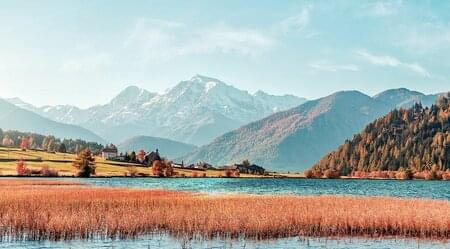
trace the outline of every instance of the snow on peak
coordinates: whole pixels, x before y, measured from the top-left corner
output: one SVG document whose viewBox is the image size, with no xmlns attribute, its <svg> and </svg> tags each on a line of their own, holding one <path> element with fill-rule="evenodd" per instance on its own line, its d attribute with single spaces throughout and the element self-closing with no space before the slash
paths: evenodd
<svg viewBox="0 0 450 249">
<path fill-rule="evenodd" d="M 207 93 L 212 89 L 215 87 L 216 87 L 217 83 L 217 82 L 210 81 L 206 83 L 205 86 L 205 93 Z"/>
</svg>

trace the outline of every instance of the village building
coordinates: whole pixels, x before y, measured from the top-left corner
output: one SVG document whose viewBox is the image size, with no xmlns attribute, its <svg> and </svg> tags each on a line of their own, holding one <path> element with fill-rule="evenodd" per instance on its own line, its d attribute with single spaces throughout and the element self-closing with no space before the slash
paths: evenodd
<svg viewBox="0 0 450 249">
<path fill-rule="evenodd" d="M 116 158 L 118 155 L 118 151 L 116 147 L 107 147 L 102 150 L 101 155 L 103 159 L 108 160 Z"/>
<path fill-rule="evenodd" d="M 262 167 L 255 164 L 248 165 L 240 164 L 234 164 L 234 168 L 238 169 L 240 173 L 243 173 L 257 175 L 264 175 L 265 173 L 265 169 Z"/>
<path fill-rule="evenodd" d="M 145 156 L 145 158 L 144 162 L 146 162 L 148 166 L 150 166 L 154 163 L 153 162 L 158 160 L 160 161 L 163 159 L 160 156 L 158 149 L 155 150 L 157 151 L 153 151 L 149 153 Z"/>
</svg>

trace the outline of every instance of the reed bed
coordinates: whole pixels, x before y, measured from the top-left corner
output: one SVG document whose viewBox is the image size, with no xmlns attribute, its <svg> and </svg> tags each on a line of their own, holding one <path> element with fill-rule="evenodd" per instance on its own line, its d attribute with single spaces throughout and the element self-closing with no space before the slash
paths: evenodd
<svg viewBox="0 0 450 249">
<path fill-rule="evenodd" d="M 448 240 L 450 236 L 450 202 L 443 200 L 430 200 L 375 197 L 314 196 L 308 197 L 284 196 L 210 196 L 162 190 L 142 190 L 80 187 L 66 188 L 50 185 L 44 189 L 31 186 L 0 188 L 0 238 L 11 240 L 58 240 L 104 238 L 132 238 L 139 235 L 155 233 L 166 233 L 181 237 L 192 236 L 204 238 L 219 237 L 241 237 L 255 239 L 262 239 L 298 236 L 367 236 L 376 237 L 391 236 L 440 239 Z"/>
</svg>

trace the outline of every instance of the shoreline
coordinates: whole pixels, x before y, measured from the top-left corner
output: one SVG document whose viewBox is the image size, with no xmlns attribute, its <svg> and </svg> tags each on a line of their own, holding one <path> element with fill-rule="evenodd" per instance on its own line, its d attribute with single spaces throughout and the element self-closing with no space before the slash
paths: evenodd
<svg viewBox="0 0 450 249">
<path fill-rule="evenodd" d="M 450 182 L 449 180 L 435 179 L 430 180 L 417 178 L 409 179 L 383 178 L 366 178 L 350 177 L 328 178 L 309 178 L 300 176 L 296 177 L 289 177 L 267 176 L 256 176 L 234 177 L 206 176 L 199 176 L 195 177 L 189 176 L 163 177 L 148 175 L 150 176 L 135 176 L 109 175 L 91 176 L 87 178 L 66 175 L 56 176 L 30 175 L 31 176 L 9 175 L 0 175 L 0 179 L 17 178 L 47 178 L 56 179 L 60 178 L 71 179 L 100 179 L 105 178 L 109 179 L 113 178 L 134 179 L 132 178 L 139 179 L 151 178 L 154 179 L 243 179 L 241 180 L 250 179 L 271 179 L 284 180 L 288 179 L 307 180 L 359 180 L 382 181 L 435 181 Z"/>
</svg>

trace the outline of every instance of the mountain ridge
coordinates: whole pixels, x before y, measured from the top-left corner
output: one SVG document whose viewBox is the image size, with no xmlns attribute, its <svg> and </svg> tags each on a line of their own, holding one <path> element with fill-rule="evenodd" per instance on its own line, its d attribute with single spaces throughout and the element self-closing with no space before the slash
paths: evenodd
<svg viewBox="0 0 450 249">
<path fill-rule="evenodd" d="M 113 142 L 119 142 L 131 137 L 139 135 L 145 135 L 170 139 L 196 145 L 206 144 L 216 137 L 226 132 L 281 110 L 285 110 L 303 103 L 305 99 L 290 95 L 276 96 L 259 92 L 252 94 L 234 87 L 217 79 L 197 74 L 188 80 L 182 81 L 166 92 L 161 94 L 153 93 L 135 86 L 128 86 L 109 102 L 103 105 L 98 105 L 84 109 L 68 105 L 38 107 L 28 106 L 29 109 L 43 116 L 59 122 L 78 125 L 93 131 Z"/>
<path fill-rule="evenodd" d="M 378 97 L 371 97 L 358 91 L 341 91 L 319 99 L 308 101 L 301 105 L 282 112 L 277 113 L 234 130 L 219 137 L 209 144 L 202 146 L 196 151 L 181 158 L 189 163 L 202 160 L 215 164 L 221 165 L 239 162 L 245 159 L 249 159 L 254 163 L 276 170 L 304 170 L 326 153 L 337 147 L 340 143 L 364 127 L 367 123 L 397 107 L 404 102 L 406 98 L 398 99 L 396 103 L 382 100 Z M 390 89 L 393 91 L 383 93 L 389 95 L 394 95 L 404 91 L 403 89 Z M 411 90 L 410 98 L 415 99 L 417 95 Z M 423 95 L 421 98 L 436 97 L 436 95 Z"/>
<path fill-rule="evenodd" d="M 0 128 L 7 130 L 18 130 L 26 132 L 32 132 L 47 135 L 53 135 L 60 138 L 82 139 L 88 141 L 104 143 L 106 141 L 96 134 L 84 128 L 74 125 L 60 123 L 41 116 L 31 111 L 19 107 L 3 99 L 0 99 Z"/>
</svg>

